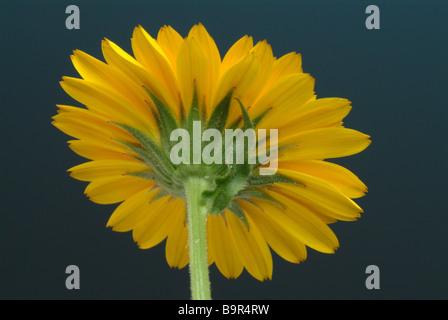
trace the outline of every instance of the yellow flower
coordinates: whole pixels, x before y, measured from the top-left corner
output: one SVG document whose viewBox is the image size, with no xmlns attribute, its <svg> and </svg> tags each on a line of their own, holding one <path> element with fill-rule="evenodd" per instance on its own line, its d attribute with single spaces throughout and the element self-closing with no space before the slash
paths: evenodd
<svg viewBox="0 0 448 320">
<path fill-rule="evenodd" d="M 193 27 L 186 38 L 182 38 L 172 27 L 162 27 L 155 40 L 140 26 L 135 28 L 132 39 L 133 57 L 107 39 L 102 42 L 102 50 L 106 63 L 102 62 L 79 50 L 75 50 L 71 58 L 82 79 L 63 77 L 62 88 L 85 107 L 60 106 L 52 124 L 77 140 L 69 141 L 70 149 L 90 161 L 69 169 L 73 178 L 89 182 L 85 192 L 92 201 L 101 204 L 121 203 L 113 213 L 107 225 L 120 232 L 132 231 L 134 239 L 141 249 L 151 248 L 166 239 L 166 260 L 171 267 L 184 268 L 189 262 L 188 220 L 186 216 L 186 180 L 191 173 L 204 181 L 201 198 L 207 204 L 206 231 L 208 265 L 214 263 L 225 277 L 237 278 L 244 268 L 258 280 L 271 279 L 273 269 L 271 249 L 287 261 L 298 263 L 306 259 L 306 246 L 323 253 L 333 253 L 339 246 L 338 240 L 328 225 L 338 220 L 350 221 L 359 218 L 362 210 L 352 199 L 362 197 L 368 188 L 350 171 L 325 159 L 348 156 L 360 152 L 370 144 L 369 136 L 343 126 L 341 122 L 351 109 L 350 101 L 340 98 L 317 98 L 314 92 L 314 78 L 302 71 L 300 54 L 287 54 L 278 59 L 274 57 L 271 47 L 265 40 L 253 45 L 253 37 L 245 36 L 236 42 L 222 58 L 214 41 L 200 23 Z M 278 168 L 275 175 L 258 175 L 260 165 L 175 165 L 170 162 L 171 132 L 176 127 L 191 130 L 192 120 L 201 121 L 204 127 L 223 129 L 228 128 L 278 129 L 279 157 L 273 160 Z M 271 143 L 268 136 L 265 147 Z"/>
</svg>

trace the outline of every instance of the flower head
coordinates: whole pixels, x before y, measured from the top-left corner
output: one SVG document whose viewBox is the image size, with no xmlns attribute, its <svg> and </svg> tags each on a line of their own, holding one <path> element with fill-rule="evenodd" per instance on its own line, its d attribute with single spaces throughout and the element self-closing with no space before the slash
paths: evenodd
<svg viewBox="0 0 448 320">
<path fill-rule="evenodd" d="M 209 264 L 214 263 L 227 278 L 237 278 L 244 268 L 258 280 L 271 278 L 273 267 L 270 248 L 287 261 L 298 263 L 306 259 L 306 246 L 323 253 L 333 253 L 339 246 L 338 239 L 327 225 L 338 220 L 356 220 L 363 210 L 351 199 L 363 196 L 367 188 L 355 175 L 345 168 L 325 160 L 355 154 L 366 148 L 370 143 L 368 135 L 343 127 L 342 121 L 351 109 L 349 100 L 338 98 L 317 98 L 314 92 L 314 78 L 302 71 L 301 56 L 293 52 L 276 59 L 266 40 L 254 45 L 251 37 L 245 36 L 236 42 L 222 58 L 214 41 L 201 24 L 193 27 L 186 38 L 182 38 L 172 27 L 162 27 L 155 40 L 140 26 L 135 28 L 132 39 L 133 57 L 108 40 L 103 40 L 102 47 L 105 63 L 77 49 L 71 58 L 82 79 L 64 77 L 60 86 L 84 107 L 60 105 L 52 124 L 77 140 L 69 141 L 70 149 L 90 161 L 69 169 L 75 179 L 89 182 L 85 192 L 92 201 L 101 204 L 120 203 L 106 224 L 119 232 L 132 231 L 139 248 L 151 248 L 166 239 L 166 258 L 170 266 L 181 268 L 189 264 L 188 220 L 186 213 L 187 188 L 190 177 L 197 177 L 202 184 L 199 202 L 206 208 L 206 232 Z M 191 160 L 207 153 L 212 159 L 227 149 L 210 148 L 205 141 L 225 140 L 226 129 L 264 132 L 256 137 L 256 146 L 244 153 L 244 163 L 205 162 L 203 157 L 196 163 Z M 279 152 L 271 152 L 268 163 L 256 159 L 249 164 L 250 150 L 256 155 L 264 153 L 274 145 Z M 192 138 L 186 143 L 172 133 L 181 128 Z M 206 129 L 214 129 L 213 133 L 204 139 Z M 260 170 L 274 168 L 274 172 L 262 174 Z M 181 153 L 180 162 L 172 160 Z M 197 147 L 198 139 L 204 142 Z M 237 151 L 234 144 L 230 151 Z"/>
</svg>

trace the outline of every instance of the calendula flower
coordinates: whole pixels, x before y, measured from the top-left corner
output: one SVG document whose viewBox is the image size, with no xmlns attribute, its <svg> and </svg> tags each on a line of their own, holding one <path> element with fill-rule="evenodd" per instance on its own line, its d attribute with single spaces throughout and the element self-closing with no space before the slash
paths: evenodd
<svg viewBox="0 0 448 320">
<path fill-rule="evenodd" d="M 350 221 L 358 218 L 363 210 L 351 199 L 363 196 L 368 188 L 352 173 L 343 167 L 325 160 L 357 154 L 370 144 L 369 136 L 343 126 L 342 120 L 351 110 L 350 101 L 340 98 L 317 98 L 314 92 L 314 78 L 302 71 L 300 54 L 290 53 L 277 59 L 266 40 L 254 45 L 251 37 L 245 36 L 236 42 L 222 58 L 214 41 L 201 23 L 193 27 L 186 38 L 182 38 L 172 27 L 163 26 L 155 39 L 140 26 L 135 28 L 132 39 L 133 57 L 109 40 L 102 40 L 103 62 L 77 49 L 71 58 L 82 79 L 63 77 L 61 87 L 83 107 L 60 105 L 52 124 L 77 140 L 69 141 L 70 149 L 90 161 L 69 169 L 72 178 L 90 182 L 84 192 L 92 201 L 101 204 L 120 203 L 106 225 L 119 232 L 132 231 L 135 242 L 143 249 L 151 248 L 166 239 L 166 260 L 171 267 L 183 268 L 190 263 L 193 298 L 204 299 L 210 298 L 208 266 L 214 263 L 226 278 L 237 278 L 244 268 L 258 280 L 270 279 L 273 271 L 271 249 L 287 261 L 298 263 L 306 259 L 308 247 L 324 253 L 333 253 L 339 246 L 338 239 L 328 225 L 338 220 Z M 223 144 L 243 137 L 243 161 L 232 161 L 239 151 L 237 143 Z M 257 143 L 249 147 L 251 136 Z M 231 154 L 230 160 L 222 156 Z"/>
</svg>

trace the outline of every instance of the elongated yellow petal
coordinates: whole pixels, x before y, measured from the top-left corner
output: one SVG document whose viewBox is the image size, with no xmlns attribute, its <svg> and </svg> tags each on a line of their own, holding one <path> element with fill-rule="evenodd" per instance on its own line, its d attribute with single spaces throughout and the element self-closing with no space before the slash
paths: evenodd
<svg viewBox="0 0 448 320">
<path fill-rule="evenodd" d="M 364 196 L 367 189 L 366 185 L 354 174 L 347 169 L 339 165 L 325 161 L 317 160 L 304 160 L 302 161 L 282 161 L 278 164 L 280 168 L 304 173 L 320 179 L 334 186 L 350 198 L 358 198 Z"/>
<path fill-rule="evenodd" d="M 177 72 L 182 94 L 185 110 L 188 115 L 193 99 L 195 85 L 198 96 L 198 100 L 201 106 L 203 104 L 208 86 L 209 72 L 208 59 L 201 45 L 193 38 L 184 40 L 179 52 L 177 64 Z"/>
<path fill-rule="evenodd" d="M 149 180 L 130 176 L 119 176 L 117 177 L 108 178 L 100 180 L 96 180 L 90 183 L 85 190 L 85 193 L 91 201 L 101 204 L 111 204 L 121 202 L 127 199 L 141 190 L 154 186 L 154 182 Z"/>
<path fill-rule="evenodd" d="M 358 205 L 345 195 L 338 189 L 332 185 L 322 180 L 307 174 L 282 168 L 278 168 L 278 173 L 304 184 L 306 186 L 301 186 L 285 184 L 278 184 L 278 187 L 281 192 L 313 208 L 314 208 L 323 214 L 339 220 L 355 220 L 359 217 L 362 210 Z"/>
<path fill-rule="evenodd" d="M 248 54 L 241 60 L 236 64 L 226 71 L 221 78 L 218 88 L 216 96 L 214 105 L 221 101 L 229 92 L 233 88 L 235 88 L 234 97 L 239 98 L 243 98 L 245 93 L 249 90 L 258 76 L 260 71 L 259 61 L 257 59 L 254 54 Z"/>
<path fill-rule="evenodd" d="M 158 210 L 154 210 L 154 212 L 146 212 L 146 216 L 142 220 L 140 224 L 133 229 L 133 238 L 141 249 L 148 249 L 158 244 L 166 238 L 171 231 L 173 225 L 177 214 L 185 204 L 182 199 L 175 199 L 171 200 Z"/>
<path fill-rule="evenodd" d="M 72 97 L 88 107 L 89 109 L 93 109 L 110 116 L 110 120 L 122 123 L 126 123 L 136 128 L 145 133 L 152 138 L 156 137 L 156 133 L 155 128 L 148 124 L 139 114 L 135 112 L 135 108 L 122 98 L 113 92 L 93 82 L 69 77 L 63 77 L 63 81 L 60 83 L 63 89 Z"/>
<path fill-rule="evenodd" d="M 338 98 L 330 98 L 316 99 L 311 98 L 309 101 L 297 108 L 295 113 L 291 114 L 289 113 L 283 116 L 278 113 L 276 116 L 266 117 L 262 121 L 263 128 L 278 128 L 283 138 L 299 132 L 330 126 L 338 126 L 342 125 L 342 119 L 351 111 L 350 101 Z"/>
<path fill-rule="evenodd" d="M 86 128 L 83 123 L 78 123 L 72 120 L 62 121 L 63 120 L 58 120 L 51 123 L 60 130 L 69 135 L 76 138 L 85 139 L 84 141 L 89 142 L 97 145 L 101 148 L 120 153 L 125 153 L 126 151 L 124 147 L 109 138 L 100 135 L 88 127 Z"/>
<path fill-rule="evenodd" d="M 157 42 L 171 64 L 172 69 L 176 71 L 176 65 L 177 57 L 178 53 L 183 41 L 183 39 L 176 30 L 169 26 L 164 26 L 159 30 L 157 38 Z"/>
<path fill-rule="evenodd" d="M 160 189 L 146 188 L 136 193 L 118 206 L 107 222 L 107 227 L 112 227 L 114 231 L 121 232 L 126 232 L 131 230 L 137 226 L 142 222 L 142 218 L 146 216 L 149 212 L 153 212 L 157 213 L 160 207 L 164 206 L 167 200 L 167 197 L 161 198 L 153 202 L 151 202 L 154 198 L 159 193 Z"/>
<path fill-rule="evenodd" d="M 225 216 L 232 239 L 238 253 L 238 255 L 244 266 L 250 274 L 260 281 L 271 279 L 272 275 L 273 265 L 271 253 L 266 241 L 256 225 L 249 216 L 247 216 L 249 231 L 239 218 L 234 214 L 226 210 Z"/>
<path fill-rule="evenodd" d="M 266 111 L 267 109 L 271 109 L 267 118 L 271 120 L 280 117 L 288 119 L 286 115 L 294 114 L 301 106 L 314 97 L 314 79 L 309 74 L 295 73 L 286 76 L 277 81 L 273 84 L 260 96 L 249 110 L 250 114 L 254 116 Z"/>
<path fill-rule="evenodd" d="M 244 96 L 241 100 L 246 108 L 250 107 L 256 99 L 265 85 L 272 71 L 274 60 L 272 49 L 270 45 L 265 40 L 257 43 L 251 51 L 255 56 L 259 62 L 260 67 L 260 71 L 258 76 L 256 80 L 252 86 L 249 90 Z"/>
<path fill-rule="evenodd" d="M 278 221 L 286 231 L 291 233 L 306 245 L 318 251 L 326 253 L 333 253 L 339 247 L 339 242 L 331 229 L 318 217 L 304 206 L 301 206 L 296 202 L 275 192 L 268 193 L 275 199 L 279 201 L 286 209 L 282 210 L 272 203 L 262 200 L 253 200 L 261 207 L 274 219 Z"/>
<path fill-rule="evenodd" d="M 200 24 L 196 25 L 191 29 L 188 37 L 196 39 L 203 49 L 207 57 L 208 65 L 208 73 L 205 78 L 207 85 L 205 89 L 205 101 L 206 113 L 207 117 L 210 115 L 214 106 L 212 105 L 213 101 L 213 97 L 215 93 L 219 75 L 220 69 L 221 60 L 219 51 L 213 39 L 209 34 L 203 25 L 199 23 Z"/>
<path fill-rule="evenodd" d="M 171 97 L 172 101 L 178 102 L 178 97 L 180 92 L 178 83 L 175 75 L 175 71 L 169 62 L 169 60 L 155 39 L 150 36 L 141 26 L 134 28 L 134 31 L 132 41 L 132 49 L 137 60 L 164 85 L 164 87 Z"/>
<path fill-rule="evenodd" d="M 109 145 L 103 145 L 97 142 L 92 142 L 84 140 L 72 140 L 68 142 L 70 148 L 76 153 L 81 156 L 91 160 L 106 160 L 110 159 L 119 160 L 123 160 L 127 161 L 135 155 L 130 151 L 120 149 L 124 146 L 118 143 L 117 144 L 117 149 L 113 148 Z"/>
<path fill-rule="evenodd" d="M 114 90 L 126 99 L 132 99 L 131 102 L 141 104 L 141 99 L 145 97 L 140 87 L 136 86 L 132 81 L 128 81 L 127 77 L 124 77 L 120 72 L 109 65 L 95 58 L 80 50 L 75 50 L 71 57 L 73 64 L 83 79 L 91 82 L 95 82 L 104 87 L 110 90 Z"/>
<path fill-rule="evenodd" d="M 233 242 L 230 237 L 230 232 L 222 215 L 208 215 L 207 222 L 207 240 L 209 253 L 212 256 L 217 267 L 224 276 L 228 278 L 237 278 L 241 273 L 243 269 L 243 265 L 238 256 L 237 250 Z"/>
<path fill-rule="evenodd" d="M 71 57 L 75 67 L 84 80 L 96 83 L 116 93 L 117 94 L 135 108 L 135 112 L 145 119 L 151 127 L 157 127 L 153 116 L 145 102 L 147 96 L 141 86 L 139 86 L 125 77 L 117 70 L 85 53 L 76 49 Z"/>
<path fill-rule="evenodd" d="M 245 94 L 248 92 L 256 80 L 260 72 L 260 65 L 258 60 L 252 52 L 236 64 L 225 72 L 220 81 L 213 105 L 215 106 L 229 93 L 231 89 L 234 89 L 233 97 L 244 101 Z M 234 122 L 237 118 L 241 116 L 241 111 L 238 102 L 233 98 L 230 108 L 227 123 L 229 124 Z"/>
<path fill-rule="evenodd" d="M 58 105 L 59 109 L 59 114 L 53 117 L 54 121 L 53 124 L 64 132 L 73 137 L 94 143 L 97 142 L 100 146 L 104 146 L 120 152 L 125 152 L 127 148 L 115 141 L 116 140 L 130 143 L 136 140 L 126 132 L 111 123 L 104 117 L 96 114 L 87 109 Z"/>
<path fill-rule="evenodd" d="M 299 117 L 303 117 L 305 115 L 313 112 L 319 110 L 329 110 L 338 109 L 350 106 L 351 102 L 349 100 L 341 98 L 336 98 L 327 98 L 313 99 L 309 101 L 296 110 Z"/>
<path fill-rule="evenodd" d="M 342 157 L 358 153 L 365 149 L 370 143 L 369 136 L 354 130 L 341 127 L 324 128 L 303 132 L 283 139 L 279 133 L 279 145 L 290 145 L 295 147 L 288 148 L 281 151 L 282 154 L 281 159 L 285 161 L 293 160 L 314 159 L 322 159 Z"/>
<path fill-rule="evenodd" d="M 171 231 L 169 233 L 166 243 L 166 257 L 168 264 L 172 267 L 176 267 L 180 269 L 187 265 L 189 261 L 188 242 L 188 230 L 186 222 L 185 202 L 182 206 L 181 204 L 177 213 L 176 211 L 176 217 L 173 223 Z"/>
<path fill-rule="evenodd" d="M 148 90 L 160 100 L 178 117 L 180 113 L 179 102 L 179 97 L 171 97 L 160 81 L 137 61 L 110 40 L 106 39 L 102 41 L 102 49 L 104 57 L 109 65 L 110 65 L 137 85 Z M 149 102 L 153 107 L 152 101 L 148 101 Z"/>
<path fill-rule="evenodd" d="M 130 158 L 128 161 L 120 160 L 97 160 L 84 163 L 71 168 L 72 169 L 67 170 L 72 173 L 69 175 L 76 179 L 84 181 L 90 181 L 108 178 L 133 173 L 144 171 L 150 169 L 148 166 L 136 160 Z"/>
<path fill-rule="evenodd" d="M 272 71 L 268 80 L 267 80 L 265 89 L 268 89 L 272 84 L 286 76 L 297 73 L 303 73 L 301 65 L 302 62 L 301 55 L 293 52 L 283 56 L 274 62 L 273 66 Z"/>
<path fill-rule="evenodd" d="M 268 113 L 259 124 L 259 128 L 263 128 L 263 121 L 268 118 L 270 122 L 277 117 L 281 117 L 284 119 L 288 119 L 287 115 L 293 114 L 297 109 L 300 106 L 304 104 L 314 96 L 314 80 L 310 75 L 301 73 L 303 74 L 293 74 L 285 77 L 278 81 L 265 91 L 263 95 L 259 97 L 249 109 L 249 113 L 253 118 L 270 109 Z"/>
<path fill-rule="evenodd" d="M 302 236 L 300 233 L 300 229 L 294 229 L 291 223 L 295 222 L 284 213 L 277 208 L 270 210 L 271 206 L 265 206 L 263 202 L 259 202 L 259 208 L 244 201 L 240 201 L 239 203 L 245 211 L 252 219 L 257 226 L 271 248 L 284 259 L 294 263 L 298 263 L 305 260 L 307 255 L 306 248 L 300 238 Z"/>
<path fill-rule="evenodd" d="M 228 51 L 224 57 L 221 64 L 220 70 L 220 74 L 223 75 L 226 71 L 232 67 L 247 55 L 253 47 L 253 38 L 246 35 L 237 41 Z"/>
</svg>

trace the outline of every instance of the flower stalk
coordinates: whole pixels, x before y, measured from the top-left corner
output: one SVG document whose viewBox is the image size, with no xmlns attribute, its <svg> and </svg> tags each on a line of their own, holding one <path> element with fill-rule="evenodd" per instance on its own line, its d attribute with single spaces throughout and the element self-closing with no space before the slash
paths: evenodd
<svg viewBox="0 0 448 320">
<path fill-rule="evenodd" d="M 191 297 L 194 300 L 211 300 L 211 295 L 209 275 L 207 249 L 207 236 L 206 232 L 207 218 L 207 207 L 201 198 L 202 193 L 207 187 L 207 183 L 205 179 L 197 176 L 190 176 L 185 183 L 186 199 L 189 239 L 190 269 Z"/>
</svg>

